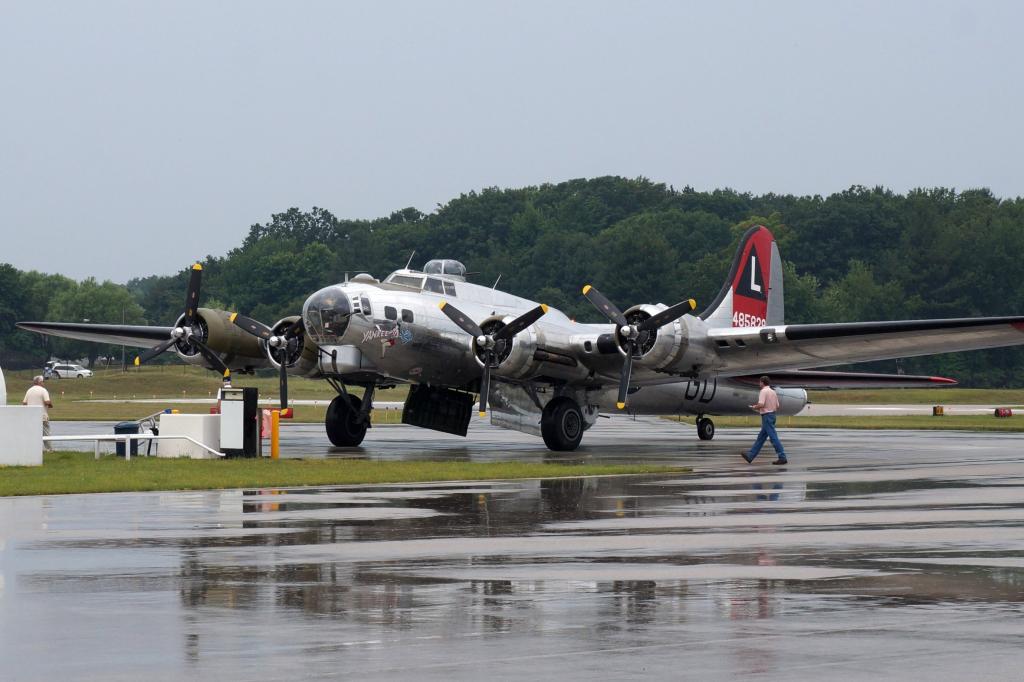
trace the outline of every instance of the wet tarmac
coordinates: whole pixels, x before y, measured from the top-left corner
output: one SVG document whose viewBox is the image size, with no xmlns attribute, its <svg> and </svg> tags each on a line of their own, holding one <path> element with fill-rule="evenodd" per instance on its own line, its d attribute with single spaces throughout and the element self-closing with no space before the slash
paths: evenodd
<svg viewBox="0 0 1024 682">
<path fill-rule="evenodd" d="M 536 481 L 14 498 L 0 500 L 0 678 L 16 680 L 358 679 L 731 678 L 776 679 L 1016 679 L 1024 662 L 1024 434 L 781 430 L 792 464 L 773 468 L 769 450 L 750 467 L 737 454 L 754 437 L 751 430 L 722 430 L 711 443 L 698 441 L 692 428 L 668 421 L 616 419 L 601 421 L 576 454 L 549 454 L 537 439 L 477 424 L 467 440 L 401 427 L 377 427 L 357 450 L 329 448 L 318 425 L 287 425 L 285 439 L 288 456 L 502 460 L 668 461 L 693 467 L 692 474 Z"/>
</svg>

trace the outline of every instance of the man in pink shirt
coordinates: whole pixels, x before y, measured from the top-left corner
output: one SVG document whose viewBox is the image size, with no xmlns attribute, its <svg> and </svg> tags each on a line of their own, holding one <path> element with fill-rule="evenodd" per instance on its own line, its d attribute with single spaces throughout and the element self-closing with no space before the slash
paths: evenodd
<svg viewBox="0 0 1024 682">
<path fill-rule="evenodd" d="M 776 420 L 776 412 L 779 407 L 779 401 L 777 393 L 771 388 L 769 376 L 760 376 L 761 389 L 759 394 L 758 403 L 749 406 L 761 415 L 761 429 L 754 444 L 750 450 L 740 453 L 749 465 L 758 454 L 766 439 L 770 439 L 777 455 L 777 459 L 771 463 L 777 465 L 784 465 L 788 463 L 784 449 L 778 437 L 775 426 Z"/>
</svg>

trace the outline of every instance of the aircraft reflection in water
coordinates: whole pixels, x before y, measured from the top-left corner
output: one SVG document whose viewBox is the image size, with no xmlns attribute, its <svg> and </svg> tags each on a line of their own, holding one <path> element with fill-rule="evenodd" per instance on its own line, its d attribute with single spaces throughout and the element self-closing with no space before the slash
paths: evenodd
<svg viewBox="0 0 1024 682">
<path fill-rule="evenodd" d="M 317 616 L 351 619 L 360 624 L 401 628 L 424 622 L 439 622 L 433 609 L 434 594 L 430 584 L 445 584 L 450 581 L 392 573 L 390 562 L 316 561 L 282 564 L 232 565 L 221 562 L 215 548 L 258 548 L 262 544 L 287 552 L 289 547 L 388 542 L 430 537 L 483 538 L 517 532 L 528 536 L 542 531 L 545 523 L 659 515 L 668 507 L 708 504 L 708 497 L 680 498 L 676 491 L 653 489 L 640 478 L 573 478 L 499 483 L 468 483 L 441 491 L 430 486 L 388 486 L 383 493 L 361 487 L 350 492 L 338 488 L 246 491 L 242 497 L 242 528 L 267 529 L 269 534 L 227 539 L 222 545 L 209 537 L 183 540 L 180 595 L 184 606 L 266 610 L 268 598 L 279 608 Z M 452 613 L 442 622 L 458 622 L 460 629 L 488 633 L 532 632 L 552 614 L 545 611 L 543 598 L 535 602 L 529 597 L 542 595 L 551 580 L 469 580 Z M 612 594 L 592 616 L 628 627 L 645 625 L 663 613 L 683 614 L 682 601 L 689 594 L 686 581 L 618 580 L 584 580 L 572 580 L 574 589 Z M 390 496 L 392 505 L 436 511 L 436 516 L 374 523 L 325 520 L 313 528 L 309 519 L 285 541 L 272 530 L 289 521 L 274 522 L 275 515 L 316 510 L 357 508 L 360 504 L 375 505 Z M 247 515 L 259 516 L 258 520 L 246 521 Z"/>
<path fill-rule="evenodd" d="M 327 437 L 337 446 L 358 446 L 367 432 L 375 388 L 411 384 L 403 415 L 403 423 L 465 436 L 477 393 L 482 417 L 490 408 L 492 424 L 541 436 L 551 450 L 574 450 L 602 410 L 627 409 L 638 414 L 695 414 L 699 438 L 712 439 L 715 427 L 709 415 L 749 414 L 758 392 L 757 376 L 768 373 L 779 392 L 782 416 L 796 414 L 806 405 L 806 388 L 933 386 L 956 383 L 943 378 L 816 371 L 812 368 L 874 360 L 1024 344 L 1024 317 L 1005 317 L 825 324 L 785 325 L 782 260 L 771 232 L 759 225 L 744 234 L 725 283 L 715 300 L 697 316 L 693 299 L 674 304 L 639 304 L 622 311 L 590 284 L 582 292 L 610 322 L 606 324 L 579 324 L 553 308 L 467 281 L 464 265 L 454 260 L 430 260 L 422 271 L 400 269 L 381 281 L 364 273 L 311 294 L 300 313 L 269 326 L 238 314 L 198 307 L 202 267 L 193 265 L 184 312 L 173 327 L 24 322 L 17 326 L 44 334 L 150 348 L 138 357 L 140 364 L 172 348 L 185 361 L 227 373 L 271 366 L 280 370 L 282 407 L 286 407 L 288 375 L 326 379 L 338 392 L 326 413 Z M 362 399 L 347 392 L 352 385 L 366 388 Z"/>
<path fill-rule="evenodd" d="M 535 633 L 565 619 L 603 624 L 594 637 L 614 637 L 635 627 L 707 619 L 735 621 L 773 618 L 788 599 L 791 609 L 800 607 L 792 595 L 819 590 L 796 575 L 780 579 L 629 578 L 631 572 L 689 566 L 714 576 L 715 567 L 779 567 L 814 563 L 815 549 L 779 548 L 774 539 L 787 536 L 791 528 L 717 526 L 716 518 L 725 521 L 751 510 L 765 511 L 806 501 L 807 487 L 803 481 L 742 485 L 730 490 L 702 491 L 681 481 L 662 486 L 643 478 L 591 478 L 541 481 L 408 487 L 245 492 L 241 527 L 268 533 L 226 538 L 182 538 L 180 590 L 183 606 L 293 612 L 361 626 L 440 628 L 468 633 Z M 661 549 L 653 540 L 648 550 L 579 552 L 549 545 L 513 555 L 463 555 L 459 542 L 469 539 L 563 537 L 566 544 L 587 533 L 587 522 L 636 519 L 669 522 L 660 532 L 688 534 L 686 523 L 674 529 L 670 521 L 683 517 L 707 518 L 702 531 L 739 533 L 741 544 L 694 552 Z M 880 599 L 913 595 L 920 602 L 966 599 L 997 602 L 1019 596 L 1020 582 L 1013 572 L 972 574 L 969 580 L 955 571 L 857 576 L 857 569 L 842 578 L 844 593 L 866 593 Z M 378 507 L 384 502 L 397 509 L 429 509 L 438 515 L 373 522 L 318 517 L 317 511 Z M 605 599 L 584 601 L 588 614 L 551 613 L 544 596 L 565 591 L 608 595 Z M 380 543 L 391 558 L 347 559 L 352 549 Z M 829 554 L 832 567 L 864 567 L 865 556 L 859 552 L 848 557 Z M 842 499 L 843 486 L 822 485 L 814 499 Z M 414 545 L 425 538 L 446 542 L 419 556 Z M 295 514 L 309 514 L 295 531 L 281 536 L 273 531 L 293 525 Z M 612 523 L 599 534 L 620 535 L 627 527 Z M 475 569 L 496 574 L 493 580 L 464 576 Z M 591 569 L 621 577 L 596 580 Z M 450 610 L 439 618 L 438 603 Z M 870 556 L 886 556 L 883 547 Z"/>
</svg>

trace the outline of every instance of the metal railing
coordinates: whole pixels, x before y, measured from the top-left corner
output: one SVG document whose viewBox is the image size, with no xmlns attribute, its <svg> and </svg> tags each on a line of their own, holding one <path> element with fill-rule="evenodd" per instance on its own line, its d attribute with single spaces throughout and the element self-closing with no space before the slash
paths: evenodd
<svg viewBox="0 0 1024 682">
<path fill-rule="evenodd" d="M 97 461 L 100 457 L 100 441 L 123 441 L 125 446 L 125 460 L 131 460 L 131 449 L 130 444 L 131 440 L 148 440 L 175 439 L 188 441 L 217 457 L 225 457 L 224 453 L 217 451 L 189 436 L 183 435 L 126 434 L 119 434 L 105 435 L 91 435 L 45 436 L 41 439 L 45 442 L 78 441 L 96 441 L 94 452 Z"/>
</svg>

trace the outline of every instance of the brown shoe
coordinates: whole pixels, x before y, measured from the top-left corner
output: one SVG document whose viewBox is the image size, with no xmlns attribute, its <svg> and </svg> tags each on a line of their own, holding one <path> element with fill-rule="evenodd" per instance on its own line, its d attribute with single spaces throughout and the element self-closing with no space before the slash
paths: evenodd
<svg viewBox="0 0 1024 682">
<path fill-rule="evenodd" d="M 753 457 L 751 457 L 748 451 L 741 451 L 741 455 L 745 461 L 749 464 L 751 464 L 753 460 Z"/>
<path fill-rule="evenodd" d="M 772 462 L 773 465 L 786 465 L 788 464 L 788 460 L 783 458 L 779 458 Z"/>
</svg>

